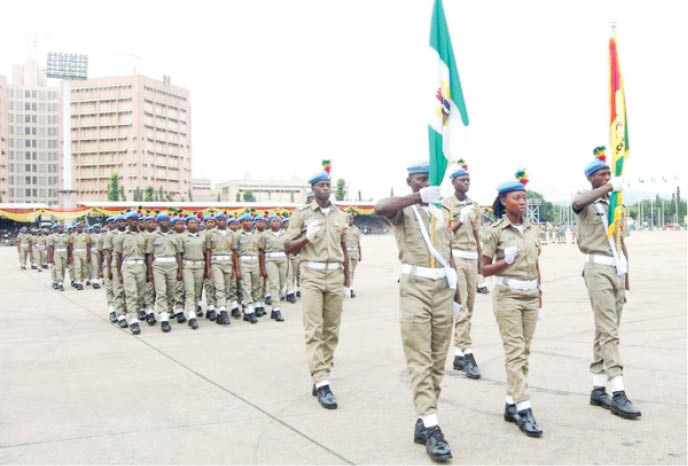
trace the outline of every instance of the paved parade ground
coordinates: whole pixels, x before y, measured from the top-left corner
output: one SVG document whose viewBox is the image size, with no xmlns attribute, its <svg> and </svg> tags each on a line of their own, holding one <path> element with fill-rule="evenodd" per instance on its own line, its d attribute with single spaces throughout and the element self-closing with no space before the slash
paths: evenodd
<svg viewBox="0 0 688 466">
<path fill-rule="evenodd" d="M 340 408 L 332 412 L 321 408 L 312 394 L 305 358 L 300 304 L 282 306 L 286 321 L 280 324 L 264 316 L 256 326 L 235 320 L 228 329 L 202 319 L 198 331 L 176 322 L 170 335 L 144 324 L 139 338 L 109 323 L 103 290 L 51 290 L 49 272 L 19 271 L 15 248 L 0 248 L 0 281 L 2 288 L 0 339 L 0 463 L 146 463 L 338 464 L 342 463 L 429 464 L 425 449 L 412 442 L 415 417 L 400 338 L 397 279 L 400 268 L 392 235 L 362 237 L 363 259 L 356 278 L 357 298 L 345 301 L 343 320 L 331 383 Z M 472 333 L 475 356 L 484 377 L 476 382 L 451 369 L 450 353 L 439 408 L 440 423 L 454 454 L 453 463 L 500 464 L 643 463 L 686 464 L 686 232 L 634 232 L 628 239 L 632 295 L 623 313 L 620 350 L 625 364 L 625 384 L 630 399 L 642 409 L 642 420 L 628 421 L 587 403 L 592 382 L 589 370 L 594 320 L 581 275 L 583 258 L 575 245 L 546 245 L 541 256 L 545 313 L 537 328 L 530 363 L 530 382 L 534 414 L 545 433 L 541 439 L 528 438 L 502 418 L 505 390 L 504 357 L 489 295 L 478 295 Z"/>
</svg>

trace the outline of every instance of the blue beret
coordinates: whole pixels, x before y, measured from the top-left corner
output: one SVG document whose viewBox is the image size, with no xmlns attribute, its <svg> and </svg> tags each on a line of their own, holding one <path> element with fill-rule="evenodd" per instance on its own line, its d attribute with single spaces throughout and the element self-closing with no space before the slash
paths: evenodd
<svg viewBox="0 0 688 466">
<path fill-rule="evenodd" d="M 289 222 L 290 219 L 287 216 L 286 218 L 282 218 L 281 221 L 281 223 L 284 223 Z"/>
<path fill-rule="evenodd" d="M 174 216 L 170 218 L 170 223 L 173 224 L 174 224 L 181 220 L 180 219 L 178 216 Z"/>
<path fill-rule="evenodd" d="M 251 220 L 251 218 L 250 214 L 244 214 L 240 216 L 238 220 L 241 222 L 248 220 Z"/>
<path fill-rule="evenodd" d="M 170 220 L 170 217 L 168 213 L 161 213 L 157 215 L 156 219 L 157 221 L 166 220 Z"/>
<path fill-rule="evenodd" d="M 407 167 L 408 175 L 421 174 L 429 173 L 429 163 L 424 161 L 415 161 L 411 165 Z"/>
<path fill-rule="evenodd" d="M 272 214 L 274 215 L 270 215 L 267 219 L 268 222 L 271 222 L 273 220 L 281 220 L 279 216 Z"/>
<path fill-rule="evenodd" d="M 238 222 L 237 218 L 236 218 L 232 216 L 230 218 L 229 216 L 227 223 L 230 224 L 237 222 Z"/>
<path fill-rule="evenodd" d="M 132 211 L 128 213 L 127 213 L 125 217 L 126 220 L 133 220 L 131 219 L 137 220 L 139 219 L 139 215 L 136 211 Z"/>
<path fill-rule="evenodd" d="M 142 217 L 141 220 L 146 221 L 155 221 L 155 217 L 150 215 L 148 216 Z"/>
<path fill-rule="evenodd" d="M 114 216 L 110 216 L 106 218 L 105 223 L 108 223 L 113 222 L 115 217 Z"/>
<path fill-rule="evenodd" d="M 461 167 L 450 175 L 450 178 L 452 181 L 458 177 L 465 176 L 469 175 L 468 174 L 467 170 Z"/>
<path fill-rule="evenodd" d="M 97 227 L 101 227 L 102 225 L 100 223 L 96 223 L 92 226 L 93 228 Z"/>
<path fill-rule="evenodd" d="M 197 217 L 194 215 L 188 215 L 183 219 L 185 223 L 187 223 L 191 220 L 194 220 L 199 221 L 198 217 Z M 204 219 L 205 221 L 205 216 Z"/>
<path fill-rule="evenodd" d="M 217 220 L 223 219 L 227 219 L 227 215 L 224 213 L 222 212 L 220 212 L 216 214 L 214 218 Z"/>
<path fill-rule="evenodd" d="M 266 221 L 265 217 L 263 216 L 257 216 L 252 220 L 255 222 L 262 221 Z"/>
<path fill-rule="evenodd" d="M 204 215 L 202 219 L 204 222 L 210 220 L 214 218 L 211 215 L 207 214 L 205 215 Z"/>
<path fill-rule="evenodd" d="M 316 172 L 308 181 L 308 184 L 312 185 L 325 180 L 330 180 L 330 174 L 323 170 Z"/>
<path fill-rule="evenodd" d="M 584 172 L 586 177 L 589 177 L 599 170 L 605 168 L 609 169 L 610 167 L 605 163 L 599 159 L 596 158 L 586 166 Z"/>
<path fill-rule="evenodd" d="M 502 183 L 497 187 L 499 196 L 513 191 L 525 191 L 525 187 L 520 181 L 516 180 L 508 181 Z"/>
</svg>

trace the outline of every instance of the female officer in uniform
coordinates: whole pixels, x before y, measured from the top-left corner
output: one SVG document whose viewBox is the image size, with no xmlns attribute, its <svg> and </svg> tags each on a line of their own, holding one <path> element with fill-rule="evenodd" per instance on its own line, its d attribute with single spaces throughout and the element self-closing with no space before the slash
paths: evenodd
<svg viewBox="0 0 688 466">
<path fill-rule="evenodd" d="M 526 216 L 527 196 L 525 189 L 526 178 L 523 172 L 520 181 L 505 182 L 498 187 L 498 195 L 492 207 L 498 220 L 484 236 L 482 254 L 482 269 L 485 276 L 496 275 L 496 284 L 493 295 L 493 308 L 503 342 L 507 380 L 507 393 L 504 417 L 507 422 L 515 422 L 527 436 L 540 437 L 543 431 L 538 427 L 533 414 L 527 388 L 528 362 L 530 347 L 536 324 L 537 313 L 541 306 L 540 277 L 538 263 L 540 248 L 537 227 L 529 222 Z"/>
</svg>

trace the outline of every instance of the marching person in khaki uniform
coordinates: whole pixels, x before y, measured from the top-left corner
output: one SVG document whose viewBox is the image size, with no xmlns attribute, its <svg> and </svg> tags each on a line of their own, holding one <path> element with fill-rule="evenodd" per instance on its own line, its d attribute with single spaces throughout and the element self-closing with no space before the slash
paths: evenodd
<svg viewBox="0 0 688 466">
<path fill-rule="evenodd" d="M 314 175 L 309 181 L 316 198 L 312 203 L 297 209 L 291 219 L 284 246 L 286 252 L 298 254 L 302 261 L 303 303 L 302 307 L 306 346 L 306 354 L 313 384 L 312 393 L 324 408 L 331 409 L 337 408 L 337 402 L 328 380 L 332 367 L 334 351 L 338 342 L 344 294 L 344 288 L 349 286 L 349 263 L 344 236 L 348 226 L 346 215 L 330 202 L 331 188 L 330 176 L 327 172 L 321 171 Z"/>
<path fill-rule="evenodd" d="M 126 303 L 122 278 L 117 265 L 115 247 L 122 241 L 126 228 L 126 220 L 123 215 L 117 215 L 112 219 L 113 227 L 103 241 L 104 260 L 105 262 L 104 268 L 112 287 L 113 309 L 110 309 L 110 318 L 111 322 L 118 322 L 120 328 L 124 328 L 128 327 L 126 319 Z M 115 318 L 113 321 L 113 310 L 115 313 Z"/>
<path fill-rule="evenodd" d="M 230 287 L 228 292 L 226 292 L 226 297 L 230 302 L 231 316 L 235 318 L 241 318 L 242 316 L 239 306 L 241 300 L 239 296 L 240 290 L 239 281 L 237 277 L 237 272 L 239 268 L 238 257 L 236 255 L 234 263 L 235 274 L 232 277 L 230 281 Z M 230 216 L 227 221 L 228 229 L 235 235 L 241 228 L 240 223 L 236 217 Z"/>
<path fill-rule="evenodd" d="M 217 297 L 215 288 L 213 282 L 212 277 L 205 278 L 205 273 L 204 276 L 204 286 L 203 286 L 205 293 L 208 312 L 212 311 L 213 315 L 217 309 Z M 203 221 L 199 226 L 200 235 L 205 239 L 205 236 L 215 228 L 217 223 L 214 217 L 208 214 L 203 217 Z"/>
<path fill-rule="evenodd" d="M 355 298 L 356 296 L 353 286 L 355 273 L 358 263 L 362 261 L 362 250 L 360 244 L 360 237 L 361 233 L 358 227 L 354 224 L 355 214 L 350 212 L 348 223 L 349 227 L 346 234 L 346 240 L 345 238 L 350 263 L 349 267 L 350 275 L 350 289 L 345 290 L 345 294 L 348 293 L 351 298 Z"/>
<path fill-rule="evenodd" d="M 102 244 L 104 236 L 100 224 L 97 223 L 92 226 L 92 231 L 89 235 L 89 245 L 91 253 L 89 267 L 89 275 L 90 281 L 94 289 L 100 289 L 100 279 L 101 273 L 99 268 L 102 263 L 100 259 L 100 255 L 102 250 Z"/>
<path fill-rule="evenodd" d="M 16 245 L 19 259 L 20 267 L 25 270 L 26 268 L 27 257 L 29 253 L 30 239 L 30 235 L 28 232 L 26 227 L 21 227 L 20 232 L 16 238 Z"/>
<path fill-rule="evenodd" d="M 148 279 L 144 288 L 143 305 L 139 313 L 139 319 L 149 321 L 151 316 L 153 316 L 153 321 L 155 321 L 156 297 L 156 289 L 154 279 Z M 140 219 L 140 229 L 149 239 L 153 238 L 158 229 L 158 225 L 156 221 L 156 217 L 152 215 L 148 215 Z M 156 323 L 150 324 L 148 325 L 153 325 Z"/>
<path fill-rule="evenodd" d="M 402 341 L 413 391 L 413 400 L 417 417 L 414 429 L 414 442 L 426 446 L 426 453 L 435 461 L 445 461 L 452 458 L 451 450 L 439 426 L 437 410 L 446 357 L 451 339 L 453 299 L 456 294 L 456 280 L 451 253 L 451 232 L 448 227 L 449 219 L 443 211 L 432 204 L 439 204 L 441 198 L 439 186 L 428 186 L 429 166 L 427 162 L 417 162 L 408 167 L 407 183 L 412 190 L 412 194 L 384 199 L 378 202 L 375 207 L 376 214 L 388 218 L 393 225 L 403 272 L 399 280 L 400 288 L 400 317 Z"/>
<path fill-rule="evenodd" d="M 179 216 L 174 216 L 170 218 L 170 224 L 176 236 L 178 244 L 180 244 L 184 236 L 188 233 L 185 226 L 186 222 L 185 219 Z M 179 281 L 176 289 L 173 310 L 174 307 L 185 308 L 185 285 L 183 281 Z M 200 296 L 198 300 L 200 301 Z"/>
<path fill-rule="evenodd" d="M 212 280 L 214 287 L 218 311 L 216 323 L 220 325 L 230 325 L 231 323 L 227 310 L 228 302 L 231 307 L 233 315 L 239 312 L 236 297 L 232 295 L 231 283 L 236 275 L 236 254 L 234 250 L 234 233 L 227 228 L 227 215 L 221 212 L 215 215 L 217 226 L 206 233 L 204 246 L 205 250 L 205 263 L 204 278 Z"/>
<path fill-rule="evenodd" d="M 47 240 L 46 234 L 46 230 L 42 229 L 37 230 L 37 236 L 33 240 L 31 246 L 32 250 L 33 262 L 36 264 L 38 272 L 42 272 L 42 268 L 46 268 L 47 252 L 47 248 L 46 244 Z"/>
<path fill-rule="evenodd" d="M 266 315 L 265 307 L 266 301 L 266 295 L 267 275 L 265 261 L 264 250 L 259 256 L 260 265 L 259 270 L 259 295 L 254 307 L 256 317 L 261 317 Z M 266 217 L 258 215 L 253 220 L 254 225 L 253 234 L 257 236 L 261 251 L 264 247 L 264 239 L 266 223 Z M 273 301 L 271 296 L 268 305 Z"/>
<path fill-rule="evenodd" d="M 65 271 L 68 259 L 69 239 L 68 235 L 64 233 L 64 226 L 61 224 L 57 224 L 56 231 L 49 239 L 48 243 L 48 262 L 53 265 L 53 267 L 55 274 L 55 284 L 54 289 L 64 291 L 64 281 Z"/>
<path fill-rule="evenodd" d="M 623 229 L 610 239 L 607 238 L 609 205 L 610 192 L 622 190 L 623 179 L 619 177 L 610 179 L 610 168 L 604 161 L 604 147 L 599 147 L 593 152 L 601 158 L 593 161 L 585 168 L 585 175 L 592 186 L 592 190 L 579 193 L 572 203 L 572 207 L 577 216 L 578 244 L 580 251 L 585 254 L 586 259 L 583 274 L 594 316 L 595 330 L 593 345 L 593 361 L 590 367 L 593 377 L 593 388 L 590 400 L 590 404 L 609 409 L 613 413 L 626 418 L 637 418 L 641 416 L 641 410 L 631 402 L 626 395 L 623 379 L 623 364 L 619 350 L 619 328 L 623 306 L 629 295 L 628 255 L 623 236 Z M 607 384 L 611 388 L 613 395 L 611 400 L 606 392 Z"/>
<path fill-rule="evenodd" d="M 507 383 L 506 405 L 504 415 L 505 421 L 516 423 L 521 431 L 531 437 L 539 437 L 543 434 L 533 415 L 527 381 L 531 343 L 535 331 L 537 315 L 542 305 L 538 259 L 541 249 L 537 227 L 526 218 L 527 196 L 524 183 L 520 181 L 508 181 L 500 185 L 493 207 L 495 215 L 499 220 L 490 228 L 483 239 L 482 258 L 482 271 L 485 276 L 496 275 L 496 285 L 493 291 L 493 306 L 504 348 Z"/>
<path fill-rule="evenodd" d="M 242 298 L 242 306 L 245 306 L 243 320 L 253 324 L 257 323 L 257 317 L 255 313 L 255 306 L 260 298 L 260 286 L 259 277 L 262 272 L 261 267 L 262 262 L 260 258 L 262 251 L 260 248 L 259 237 L 252 232 L 252 220 L 250 214 L 244 214 L 239 219 L 243 228 L 240 232 L 235 234 L 235 246 L 239 261 L 238 275 Z"/>
<path fill-rule="evenodd" d="M 88 264 L 90 254 L 89 237 L 83 230 L 83 225 L 79 222 L 70 236 L 70 260 L 73 265 L 73 272 L 74 288 L 78 290 L 83 290 L 85 281 L 88 275 Z"/>
<path fill-rule="evenodd" d="M 454 352 L 453 369 L 463 371 L 470 379 L 479 379 L 481 375 L 472 350 L 472 342 L 470 334 L 472 317 L 477 289 L 477 277 L 480 272 L 480 262 L 481 250 L 479 237 L 480 217 L 478 204 L 466 195 L 470 187 L 470 176 L 464 161 L 459 160 L 460 167 L 449 176 L 455 191 L 453 195 L 442 200 L 442 206 L 451 222 L 450 227 L 453 231 L 453 235 L 451 247 L 458 278 L 458 284 L 462 300 L 462 304 L 459 311 L 454 317 Z"/>
<path fill-rule="evenodd" d="M 288 260 L 284 248 L 284 243 L 286 239 L 286 232 L 281 229 L 281 218 L 275 215 L 273 215 L 268 218 L 270 229 L 263 234 L 263 239 L 262 244 L 265 256 L 265 269 L 267 276 L 266 304 L 271 297 L 272 308 L 270 318 L 280 322 L 284 321 L 280 308 L 280 303 L 282 291 L 286 286 L 286 278 L 288 266 Z"/>
<path fill-rule="evenodd" d="M 196 312 L 197 305 L 200 301 L 204 280 L 204 273 L 206 269 L 206 262 L 204 250 L 205 246 L 205 237 L 199 233 L 199 221 L 194 215 L 188 215 L 185 220 L 189 231 L 178 236 L 178 261 L 181 265 L 178 274 L 178 280 L 182 280 L 185 288 L 185 307 L 188 315 L 191 316 Z"/>
<path fill-rule="evenodd" d="M 288 262 L 286 285 L 286 300 L 291 303 L 296 303 L 296 292 L 297 288 L 296 281 L 297 258 L 295 254 L 287 254 Z M 286 217 L 281 220 L 282 231 L 287 232 L 289 225 L 290 217 Z"/>
<path fill-rule="evenodd" d="M 115 303 L 113 289 L 113 283 L 110 277 L 109 271 L 106 265 L 106 257 L 109 261 L 110 252 L 104 248 L 110 234 L 111 229 L 114 229 L 113 221 L 115 216 L 110 216 L 105 221 L 106 225 L 102 228 L 100 241 L 96 243 L 98 255 L 97 259 L 98 275 L 103 284 L 103 288 L 105 293 L 108 310 L 109 318 L 112 323 L 117 323 L 117 315 L 115 311 Z M 111 249 L 111 241 L 109 247 Z"/>
<path fill-rule="evenodd" d="M 57 290 L 57 277 L 56 268 L 50 264 L 49 260 L 49 246 L 53 243 L 57 228 L 57 224 L 51 224 L 48 235 L 46 237 L 46 266 L 50 271 L 52 283 L 52 288 Z"/>
<path fill-rule="evenodd" d="M 71 225 L 66 228 L 65 231 L 67 235 L 70 239 L 70 245 L 68 249 L 67 271 L 69 276 L 70 286 L 76 288 L 77 281 L 77 277 L 75 273 L 73 255 L 71 251 L 72 247 L 71 241 L 71 237 L 76 231 L 76 225 Z"/>
<path fill-rule="evenodd" d="M 141 334 L 138 316 L 138 312 L 142 303 L 145 283 L 148 279 L 146 272 L 146 255 L 148 236 L 139 230 L 139 214 L 133 210 L 125 216 L 128 223 L 128 227 L 121 240 L 115 243 L 114 251 L 117 255 L 117 267 L 123 280 L 127 311 L 127 320 L 133 335 Z"/>
</svg>

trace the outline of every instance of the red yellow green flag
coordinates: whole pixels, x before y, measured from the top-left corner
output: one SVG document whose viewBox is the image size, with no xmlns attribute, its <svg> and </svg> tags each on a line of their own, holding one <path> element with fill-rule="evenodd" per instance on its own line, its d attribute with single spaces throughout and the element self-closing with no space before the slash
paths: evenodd
<svg viewBox="0 0 688 466">
<path fill-rule="evenodd" d="M 629 155 L 629 148 L 628 129 L 625 98 L 623 82 L 618 53 L 616 37 L 613 33 L 609 43 L 610 89 L 610 128 L 611 168 L 612 176 L 621 176 L 625 162 Z M 607 236 L 611 238 L 614 233 L 620 230 L 619 223 L 623 218 L 623 191 L 616 191 L 611 194 L 609 207 Z"/>
</svg>

